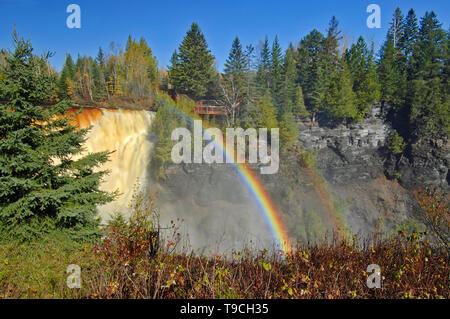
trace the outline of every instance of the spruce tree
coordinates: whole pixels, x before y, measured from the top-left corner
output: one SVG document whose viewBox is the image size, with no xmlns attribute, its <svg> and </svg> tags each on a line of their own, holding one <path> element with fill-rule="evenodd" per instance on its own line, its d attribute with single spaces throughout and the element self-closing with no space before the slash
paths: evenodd
<svg viewBox="0 0 450 319">
<path fill-rule="evenodd" d="M 421 21 L 417 45 L 413 53 L 412 85 L 410 85 L 411 93 L 411 110 L 410 121 L 416 135 L 429 136 L 448 134 L 449 130 L 449 116 L 448 87 L 445 87 L 445 60 L 448 53 L 447 48 L 447 35 L 434 12 L 427 12 Z"/>
<path fill-rule="evenodd" d="M 393 104 L 394 108 L 398 109 L 405 103 L 406 75 L 402 66 L 401 55 L 399 49 L 395 47 L 392 35 L 388 34 L 387 38 L 380 51 L 380 61 L 377 68 L 381 90 L 381 100 L 384 102 L 389 102 Z"/>
<path fill-rule="evenodd" d="M 67 98 L 71 95 L 73 94 L 73 87 L 74 87 L 73 83 L 75 79 L 75 66 L 72 58 L 70 54 L 67 54 L 65 62 L 63 67 L 61 73 L 58 83 L 58 93 L 61 99 Z"/>
<path fill-rule="evenodd" d="M 292 111 L 294 106 L 294 102 L 296 97 L 296 76 L 297 78 L 296 62 L 294 58 L 295 50 L 291 43 L 286 52 L 283 63 L 283 80 L 280 94 L 280 98 L 282 102 L 280 110 L 282 114 L 286 111 Z"/>
<path fill-rule="evenodd" d="M 257 85 L 262 96 L 265 93 L 266 89 L 271 88 L 271 57 L 268 37 L 266 36 L 264 41 L 260 50 L 260 54 L 258 63 L 258 67 L 256 77 Z"/>
<path fill-rule="evenodd" d="M 274 106 L 272 97 L 269 89 L 267 89 L 266 92 L 260 101 L 258 101 L 257 105 L 261 116 L 258 120 L 257 126 L 261 128 L 265 128 L 269 129 L 278 127 L 277 115 L 276 110 Z"/>
<path fill-rule="evenodd" d="M 89 238 L 96 235 L 98 230 L 97 205 L 107 203 L 113 199 L 113 194 L 99 190 L 99 185 L 105 171 L 93 171 L 108 159 L 108 152 L 94 153 L 80 157 L 87 129 L 77 130 L 70 123 L 69 117 L 64 115 L 70 102 L 66 100 L 50 107 L 42 107 L 53 93 L 54 78 L 35 71 L 40 60 L 32 52 L 32 47 L 30 43 L 21 39 L 14 32 L 15 50 L 7 59 L 6 78 L 0 81 L 0 99 L 7 103 L 0 105 L 0 231 L 12 237 L 20 239 L 32 239 L 54 230 L 64 231 L 76 239 Z"/>
<path fill-rule="evenodd" d="M 298 129 L 293 115 L 289 110 L 288 112 L 284 112 L 282 116 L 279 124 L 280 128 L 280 139 L 281 147 L 282 151 L 283 151 L 295 144 L 297 140 L 298 136 Z"/>
<path fill-rule="evenodd" d="M 176 60 L 177 64 L 169 66 L 169 74 L 171 83 L 178 92 L 186 94 L 194 99 L 201 99 L 207 97 L 210 86 L 215 80 L 216 75 L 214 65 L 214 58 L 209 49 L 206 40 L 197 23 L 193 23 L 187 33 L 178 49 Z"/>
<path fill-rule="evenodd" d="M 325 92 L 327 88 L 328 84 L 325 66 L 323 58 L 324 46 L 324 35 L 315 29 L 301 40 L 298 50 L 297 59 L 298 77 L 299 83 L 303 89 L 305 97 L 305 102 L 313 117 L 320 111 L 323 105 L 324 101 Z"/>
<path fill-rule="evenodd" d="M 410 9 L 406 17 L 403 30 L 402 37 L 401 35 L 399 46 L 403 53 L 406 58 L 410 58 L 412 54 L 415 45 L 417 41 L 418 31 L 418 21 L 414 10 Z"/>
<path fill-rule="evenodd" d="M 339 41 L 342 39 L 341 32 L 339 29 L 339 22 L 334 15 L 330 20 L 326 38 L 324 38 L 323 43 L 322 62 L 324 66 L 323 67 L 325 70 L 325 76 L 327 76 L 329 81 L 329 75 L 331 75 L 335 70 L 339 68 Z"/>
<path fill-rule="evenodd" d="M 275 107 L 280 108 L 282 103 L 281 92 L 282 84 L 283 66 L 282 64 L 283 60 L 282 51 L 281 47 L 279 43 L 278 36 L 276 36 L 273 43 L 272 47 L 271 56 L 271 89 Z"/>
<path fill-rule="evenodd" d="M 363 118 L 368 108 L 376 101 L 380 98 L 380 89 L 376 72 L 376 65 L 374 59 L 373 47 L 369 50 L 365 41 L 361 35 L 356 44 L 353 44 L 351 48 L 346 51 L 345 58 L 351 72 L 353 81 L 353 90 L 356 95 L 359 114 L 359 118 Z"/>
<path fill-rule="evenodd" d="M 304 101 L 304 98 L 302 88 L 299 84 L 296 90 L 295 100 L 292 112 L 293 114 L 302 118 L 307 118 L 310 114 L 306 108 Z"/>
<path fill-rule="evenodd" d="M 241 106 L 245 103 L 246 96 L 248 92 L 246 73 L 248 72 L 247 59 L 242 49 L 242 47 L 238 37 L 237 36 L 233 42 L 231 50 L 225 64 L 223 80 L 219 83 L 222 89 L 222 94 L 224 102 L 231 115 L 229 119 L 230 124 L 234 125 Z"/>
<path fill-rule="evenodd" d="M 243 51 L 242 46 L 238 37 L 236 37 L 232 44 L 232 48 L 231 49 L 228 57 L 225 63 L 224 73 L 226 78 L 233 81 L 233 85 L 236 86 L 236 90 L 241 94 L 245 93 L 246 83 L 246 74 L 248 71 L 247 59 Z"/>
<path fill-rule="evenodd" d="M 388 33 L 393 42 L 394 48 L 398 48 L 400 43 L 403 36 L 404 26 L 404 17 L 402 13 L 400 8 L 397 7 L 394 12 L 393 16 Z"/>
<path fill-rule="evenodd" d="M 358 111 L 356 103 L 356 97 L 353 91 L 352 86 L 351 74 L 344 60 L 341 60 L 341 68 L 339 71 L 335 71 L 331 76 L 330 83 L 325 95 L 325 105 L 324 112 L 329 118 L 339 120 L 354 120 L 358 115 Z"/>
</svg>

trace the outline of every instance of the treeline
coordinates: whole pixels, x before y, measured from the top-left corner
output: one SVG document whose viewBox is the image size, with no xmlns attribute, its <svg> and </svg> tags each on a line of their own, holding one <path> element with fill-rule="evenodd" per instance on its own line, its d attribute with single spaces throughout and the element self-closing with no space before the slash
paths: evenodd
<svg viewBox="0 0 450 319">
<path fill-rule="evenodd" d="M 158 78 L 157 62 L 152 52 L 145 39 L 141 38 L 138 42 L 129 35 L 125 50 L 120 49 L 113 42 L 110 46 L 110 49 L 107 55 L 100 46 L 97 57 L 78 56 L 75 63 L 70 55 L 67 55 L 58 83 L 58 90 L 60 99 L 69 98 L 77 100 L 81 99 L 90 102 L 108 101 L 115 97 L 128 97 L 134 99 L 141 99 L 150 95 L 155 88 Z"/>
<path fill-rule="evenodd" d="M 394 13 L 386 38 L 379 52 L 375 52 L 374 43 L 369 43 L 362 37 L 348 47 L 344 45 L 343 36 L 336 18 L 332 17 L 325 34 L 315 29 L 301 39 L 298 45 L 290 44 L 286 50 L 281 49 L 277 36 L 271 43 L 267 37 L 256 46 L 242 44 L 237 36 L 233 42 L 223 72 L 217 71 L 214 57 L 198 25 L 193 23 L 177 50 L 173 54 L 167 71 L 158 71 L 157 62 L 144 38 L 137 42 L 130 36 L 124 51 L 113 44 L 107 54 L 100 48 L 97 57 L 78 56 L 75 63 L 69 54 L 58 81 L 58 95 L 60 99 L 66 98 L 79 99 L 89 102 L 107 102 L 123 96 L 137 102 L 149 96 L 158 88 L 172 94 L 184 94 L 194 100 L 211 99 L 218 101 L 228 109 L 227 124 L 231 126 L 254 127 L 280 127 L 284 145 L 292 144 L 296 138 L 295 119 L 323 120 L 327 122 L 342 123 L 361 121 L 374 103 L 380 101 L 386 105 L 392 105 L 394 116 L 402 119 L 405 124 L 400 133 L 405 138 L 424 135 L 449 135 L 449 32 L 443 29 L 434 12 L 428 12 L 419 20 L 412 8 L 405 16 L 398 7 Z"/>
<path fill-rule="evenodd" d="M 400 118 L 406 128 L 401 131 L 403 137 L 449 135 L 449 86 L 448 82 L 449 64 L 449 32 L 444 30 L 434 12 L 426 12 L 419 22 L 412 8 L 405 17 L 398 7 L 394 13 L 386 38 L 379 52 L 375 52 L 373 43 L 367 43 L 362 36 L 349 47 L 345 47 L 337 19 L 333 16 L 324 35 L 315 28 L 301 40 L 297 46 L 291 45 L 283 52 L 277 37 L 270 43 L 267 37 L 256 48 L 251 45 L 243 46 L 237 36 L 233 42 L 223 73 L 215 72 L 215 61 L 197 24 L 192 24 L 179 48 L 173 54 L 169 68 L 170 90 L 185 94 L 195 99 L 218 99 L 226 106 L 230 114 L 229 125 L 248 126 L 280 127 L 285 144 L 295 140 L 296 134 L 294 119 L 310 117 L 313 122 L 317 119 L 340 123 L 361 121 L 375 102 L 381 101 L 385 105 L 392 105 L 394 118 Z M 393 139 L 397 148 L 403 145 L 403 139 L 395 132 Z"/>
</svg>

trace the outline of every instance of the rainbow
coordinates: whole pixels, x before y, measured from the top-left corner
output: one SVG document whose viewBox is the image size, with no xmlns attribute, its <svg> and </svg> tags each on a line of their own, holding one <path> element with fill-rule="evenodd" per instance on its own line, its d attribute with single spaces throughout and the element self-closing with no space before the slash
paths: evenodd
<svg viewBox="0 0 450 319">
<path fill-rule="evenodd" d="M 251 169 L 244 163 L 242 164 L 232 164 L 242 181 L 249 191 L 252 197 L 256 202 L 273 237 L 279 245 L 281 250 L 286 253 L 291 252 L 291 245 L 287 230 L 275 205 L 260 180 Z"/>
<path fill-rule="evenodd" d="M 225 162 L 231 162 L 230 164 L 235 171 L 257 205 L 272 236 L 279 249 L 284 253 L 289 253 L 292 249 L 291 244 L 287 230 L 282 220 L 280 213 L 277 209 L 275 204 L 266 190 L 260 179 L 246 163 L 238 163 L 233 160 Z M 215 144 L 223 153 L 227 159 L 231 158 L 230 151 L 223 145 L 223 141 L 219 141 L 212 139 Z M 192 116 L 174 106 L 170 106 L 190 119 L 195 120 Z M 204 130 L 208 128 L 202 120 L 202 129 L 205 135 L 208 133 Z"/>
</svg>

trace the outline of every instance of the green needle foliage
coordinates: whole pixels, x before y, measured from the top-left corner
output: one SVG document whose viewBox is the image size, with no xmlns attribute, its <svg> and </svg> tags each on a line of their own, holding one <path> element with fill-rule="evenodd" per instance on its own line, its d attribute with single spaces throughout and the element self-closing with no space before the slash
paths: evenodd
<svg viewBox="0 0 450 319">
<path fill-rule="evenodd" d="M 50 107 L 42 107 L 54 94 L 56 78 L 41 71 L 40 67 L 46 59 L 35 56 L 30 42 L 18 38 L 16 31 L 14 35 L 15 51 L 6 57 L 6 66 L 3 71 L 6 77 L 0 80 L 0 100 L 8 102 L 0 106 L 0 233 L 22 240 L 30 240 L 52 231 L 61 231 L 66 232 L 75 239 L 84 239 L 96 237 L 98 224 L 96 205 L 110 202 L 116 195 L 99 190 L 100 181 L 106 172 L 94 170 L 108 160 L 108 152 L 94 153 L 81 157 L 87 129 L 78 130 L 70 124 L 70 118 L 65 115 L 70 102 L 66 100 Z"/>
<path fill-rule="evenodd" d="M 197 23 L 193 23 L 191 26 L 177 52 L 175 52 L 171 60 L 172 65 L 169 68 L 170 80 L 177 92 L 184 93 L 194 99 L 201 99 L 207 96 L 211 86 L 215 78 L 214 57 L 210 52 L 206 40 Z"/>
</svg>

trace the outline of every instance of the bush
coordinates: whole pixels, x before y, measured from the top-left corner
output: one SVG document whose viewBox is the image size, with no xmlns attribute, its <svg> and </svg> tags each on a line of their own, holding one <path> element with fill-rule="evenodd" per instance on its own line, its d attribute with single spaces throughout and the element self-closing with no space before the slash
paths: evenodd
<svg viewBox="0 0 450 319">
<path fill-rule="evenodd" d="M 398 154 L 402 154 L 406 146 L 406 144 L 404 141 L 403 137 L 401 137 L 394 129 L 394 132 L 391 137 L 388 143 L 388 148 L 391 154 L 398 155 Z"/>
<path fill-rule="evenodd" d="M 150 258 L 156 255 L 160 246 L 160 237 L 159 214 L 155 201 L 155 195 L 150 193 L 146 198 L 142 193 L 138 193 L 133 196 L 131 207 L 131 214 L 127 220 L 120 214 L 115 215 L 105 228 L 101 229 L 104 235 L 100 244 L 94 248 L 94 252 L 100 255 L 102 259 L 113 264 L 120 263 L 132 262 L 137 258 L 145 257 Z"/>
</svg>

